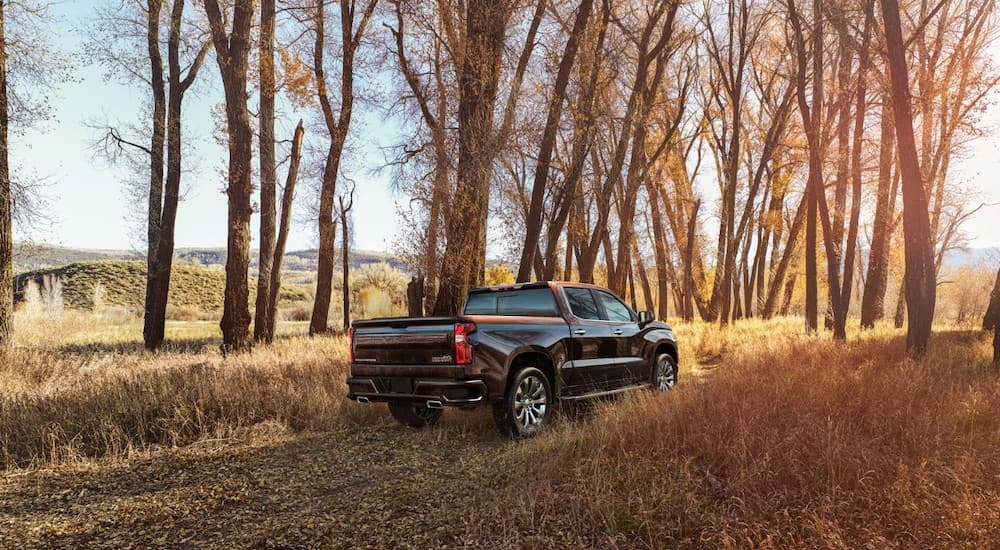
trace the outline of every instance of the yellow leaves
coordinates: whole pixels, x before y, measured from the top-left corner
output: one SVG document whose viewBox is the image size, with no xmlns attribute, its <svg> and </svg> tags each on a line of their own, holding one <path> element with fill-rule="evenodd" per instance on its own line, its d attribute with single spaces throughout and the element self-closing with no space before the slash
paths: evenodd
<svg viewBox="0 0 1000 550">
<path fill-rule="evenodd" d="M 281 61 L 284 89 L 290 101 L 297 106 L 304 108 L 311 105 L 315 96 L 315 90 L 313 72 L 295 53 L 279 47 L 278 51 Z"/>
<path fill-rule="evenodd" d="M 513 273 L 506 265 L 500 264 L 486 269 L 485 274 L 485 282 L 486 286 L 494 286 L 515 283 L 515 277 Z"/>
</svg>

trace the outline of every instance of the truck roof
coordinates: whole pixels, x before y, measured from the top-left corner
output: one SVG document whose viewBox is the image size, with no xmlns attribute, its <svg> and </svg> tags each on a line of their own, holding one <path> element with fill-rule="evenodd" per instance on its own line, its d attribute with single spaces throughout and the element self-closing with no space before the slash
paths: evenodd
<svg viewBox="0 0 1000 550">
<path fill-rule="evenodd" d="M 476 288 L 468 292 L 470 294 L 505 291 L 540 288 L 558 288 L 566 286 L 573 287 L 581 287 L 605 289 L 597 285 L 587 283 L 563 281 L 533 281 L 535 282 L 516 283 Z"/>
</svg>

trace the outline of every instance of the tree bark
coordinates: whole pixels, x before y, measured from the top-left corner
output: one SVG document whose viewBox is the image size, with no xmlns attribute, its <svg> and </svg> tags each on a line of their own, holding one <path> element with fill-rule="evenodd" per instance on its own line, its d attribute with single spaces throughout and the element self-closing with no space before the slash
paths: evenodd
<svg viewBox="0 0 1000 550">
<path fill-rule="evenodd" d="M 5 26 L 6 20 L 7 0 L 0 0 L 0 353 L 12 347 L 12 334 L 11 317 L 13 310 L 13 249 L 12 226 L 12 200 L 9 167 L 9 119 L 6 32 Z"/>
<path fill-rule="evenodd" d="M 506 1 L 484 0 L 469 0 L 466 10 L 466 30 L 464 54 L 461 67 L 459 114 L 459 155 L 457 183 L 446 230 L 447 242 L 434 311 L 434 315 L 453 315 L 459 312 L 470 286 L 482 278 L 483 253 L 492 167 L 493 151 L 493 119 L 506 32 L 512 8 Z"/>
<path fill-rule="evenodd" d="M 342 231 L 342 287 L 343 309 L 343 328 L 346 332 L 350 327 L 351 320 L 350 303 L 350 286 L 349 282 L 350 268 L 349 255 L 350 245 L 349 241 L 350 235 L 348 221 L 348 214 L 353 206 L 354 192 L 354 188 L 352 188 L 349 194 L 349 199 L 345 205 L 344 195 L 338 196 L 340 220 Z"/>
<path fill-rule="evenodd" d="M 147 349 L 155 349 L 162 343 L 163 337 L 156 328 L 158 324 L 157 282 L 156 278 L 159 271 L 157 266 L 164 186 L 164 150 L 166 135 L 166 116 L 167 104 L 163 61 L 160 46 L 160 20 L 163 4 L 162 0 L 148 0 L 146 4 L 147 14 L 147 53 L 150 63 L 150 82 L 152 97 L 151 138 L 149 152 L 150 162 L 149 189 L 147 203 L 147 248 L 146 261 L 147 265 L 144 313 L 144 342 Z"/>
<path fill-rule="evenodd" d="M 899 162 L 902 179 L 904 240 L 906 261 L 905 272 L 905 288 L 907 307 L 907 352 L 919 357 L 925 353 L 931 331 L 936 299 L 936 280 L 933 249 L 927 201 L 921 175 L 914 137 L 908 75 L 897 0 L 881 0 L 889 68 L 891 80 Z"/>
<path fill-rule="evenodd" d="M 288 170 L 282 196 L 282 205 L 278 233 L 276 239 L 273 267 L 269 290 L 268 308 L 266 323 L 265 342 L 272 343 L 275 335 L 277 307 L 280 295 L 281 277 L 281 270 L 290 228 L 295 189 L 301 158 L 301 151 L 304 134 L 303 122 L 300 120 L 294 132 Z"/>
<path fill-rule="evenodd" d="M 259 51 L 259 125 L 260 215 L 260 234 L 257 291 L 254 327 L 254 341 L 259 342 L 270 342 L 268 315 L 270 311 L 270 281 L 273 275 L 277 220 L 276 201 L 276 190 L 277 184 L 275 150 L 275 93 L 276 89 L 274 60 L 275 0 L 261 0 L 260 12 Z"/>
<path fill-rule="evenodd" d="M 1000 271 L 998 271 L 994 286 L 990 295 L 990 299 L 987 310 L 984 316 L 983 325 L 983 330 L 987 331 L 991 330 L 1000 324 Z"/>
<path fill-rule="evenodd" d="M 866 329 L 874 328 L 876 322 L 884 317 L 884 302 L 887 289 L 890 242 L 892 238 L 896 196 L 893 181 L 893 165 L 895 142 L 895 135 L 889 98 L 885 97 L 883 102 L 881 122 L 877 198 L 873 222 L 870 254 L 861 308 L 861 328 Z"/>
<path fill-rule="evenodd" d="M 988 308 L 983 320 L 983 329 L 987 331 L 993 330 L 994 334 L 993 343 L 994 347 L 993 364 L 996 367 L 1000 367 L 1000 270 L 998 270 L 997 277 L 992 292 Z"/>
<path fill-rule="evenodd" d="M 205 0 L 204 5 L 210 24 L 213 41 L 224 87 L 229 140 L 228 201 L 228 227 L 226 277 L 223 318 L 220 324 L 223 335 L 223 352 L 243 351 L 251 347 L 249 328 L 250 324 L 248 278 L 249 263 L 252 184 L 252 146 L 253 134 L 247 102 L 248 64 L 251 45 L 250 34 L 254 17 L 253 0 L 235 0 L 231 34 L 226 36 L 226 21 L 220 9 L 218 0 Z"/>
<path fill-rule="evenodd" d="M 656 265 L 657 291 L 657 302 L 658 306 L 655 310 L 658 318 L 665 319 L 669 306 L 669 295 L 667 277 L 667 264 L 669 260 L 666 249 L 666 236 L 663 224 L 663 217 L 659 205 L 659 194 L 650 178 L 646 182 L 648 201 L 651 217 L 654 251 L 654 257 Z"/>
<path fill-rule="evenodd" d="M 695 296 L 697 290 L 694 279 L 693 270 L 694 255 L 696 235 L 697 218 L 701 203 L 699 198 L 693 205 L 687 229 L 687 241 L 685 249 L 684 274 L 685 321 L 694 321 L 694 305 L 697 299 Z"/>
</svg>

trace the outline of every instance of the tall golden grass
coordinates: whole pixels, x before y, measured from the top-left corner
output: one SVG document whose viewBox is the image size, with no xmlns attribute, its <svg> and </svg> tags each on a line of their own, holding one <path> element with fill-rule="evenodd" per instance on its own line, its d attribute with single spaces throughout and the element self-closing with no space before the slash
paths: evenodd
<svg viewBox="0 0 1000 550">
<path fill-rule="evenodd" d="M 597 404 L 581 418 L 559 419 L 537 439 L 488 449 L 477 462 L 462 465 L 483 489 L 482 502 L 463 517 L 468 538 L 488 544 L 525 545 L 564 532 L 597 545 L 736 547 L 991 546 L 1000 540 L 1000 374 L 990 366 L 989 337 L 977 331 L 938 326 L 928 357 L 916 361 L 904 357 L 904 332 L 886 328 L 850 334 L 848 342 L 832 342 L 828 335 L 804 336 L 800 321 L 788 319 L 770 322 L 748 321 L 724 330 L 705 324 L 676 324 L 681 343 L 681 385 L 666 395 L 643 394 Z M 167 339 L 178 342 L 156 356 L 141 351 L 135 320 L 112 325 L 84 315 L 66 314 L 52 319 L 18 319 L 20 346 L 0 364 L 0 451 L 6 468 L 57 465 L 88 457 L 115 457 L 207 440 L 286 436 L 302 431 L 354 429 L 384 413 L 382 408 L 360 407 L 344 399 L 345 341 L 338 337 L 312 339 L 287 333 L 273 346 L 225 359 L 217 351 L 217 327 L 212 323 L 171 323 Z"/>
<path fill-rule="evenodd" d="M 67 313 L 59 316 L 18 318 L 17 340 L 23 343 L 0 362 L 0 457 L 7 468 L 56 464 L 87 457 L 120 456 L 161 446 L 181 446 L 200 440 L 240 437 L 259 425 L 277 425 L 293 431 L 330 429 L 364 413 L 345 399 L 346 341 L 339 337 L 309 339 L 296 335 L 283 335 L 275 345 L 258 349 L 252 354 L 223 358 L 216 348 L 218 327 L 213 323 L 168 323 L 168 338 L 175 342 L 157 355 L 144 352 L 138 337 L 142 326 L 133 321 L 116 324 L 101 323 L 99 315 Z"/>
<path fill-rule="evenodd" d="M 903 332 L 882 329 L 838 344 L 825 337 L 802 337 L 795 323 L 750 323 L 721 334 L 702 326 L 691 332 L 689 350 L 699 359 L 721 364 L 697 380 L 682 379 L 682 387 L 668 395 L 641 395 L 634 399 L 603 404 L 586 426 L 562 425 L 518 449 L 493 469 L 511 476 L 494 512 L 507 518 L 509 531 L 523 536 L 560 530 L 655 547 L 686 545 L 717 547 L 784 547 L 987 546 L 1000 543 L 1000 374 L 990 368 L 987 337 L 975 331 L 943 331 L 933 338 L 930 356 L 917 362 L 904 358 Z M 482 532 L 483 537 L 496 537 L 495 525 Z"/>
</svg>

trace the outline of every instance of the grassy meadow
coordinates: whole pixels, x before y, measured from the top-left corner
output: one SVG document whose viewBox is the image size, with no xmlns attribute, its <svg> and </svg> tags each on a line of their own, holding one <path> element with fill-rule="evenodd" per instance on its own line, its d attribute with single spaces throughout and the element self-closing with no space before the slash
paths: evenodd
<svg viewBox="0 0 1000 550">
<path fill-rule="evenodd" d="M 217 352 L 218 327 L 212 322 L 169 322 L 167 349 L 155 356 L 141 350 L 139 321 L 66 311 L 59 315 L 18 315 L 18 346 L 0 365 L 0 453 L 6 473 L 0 481 L 0 544 L 91 544 L 130 531 L 138 521 L 149 533 L 130 540 L 137 544 L 185 540 L 208 545 L 282 543 L 294 545 L 387 544 L 458 544 L 541 547 L 556 543 L 611 547 L 779 547 L 936 546 L 987 547 L 1000 543 L 1000 374 L 991 369 L 988 336 L 963 327 L 938 326 L 928 358 L 915 361 L 903 357 L 904 332 L 886 327 L 851 334 L 847 343 L 833 343 L 827 334 L 804 336 L 800 319 L 743 322 L 724 330 L 705 324 L 676 324 L 682 362 L 680 386 L 668 395 L 641 394 L 559 411 L 548 431 L 532 441 L 505 442 L 493 434 L 488 412 L 447 412 L 439 426 L 418 433 L 393 425 L 383 406 L 361 406 L 345 400 L 346 348 L 343 337 L 307 338 L 304 323 L 284 323 L 278 343 L 247 355 L 223 357 Z M 299 512 L 271 515 L 245 530 L 198 530 L 198 521 L 252 515 L 264 501 Z M 90 515 L 104 517 L 113 494 L 100 488 L 102 476 L 130 483 L 127 494 L 157 494 L 95 524 Z M 358 531 L 358 539 L 341 539 L 347 520 L 370 526 L 394 517 L 411 529 L 393 533 Z M 183 477 L 206 501 L 184 497 L 183 485 L 163 485 L 164 470 Z M 432 502 L 452 502 L 455 508 L 446 515 L 420 504 L 433 495 Z M 235 498 L 230 484 L 246 485 L 246 475 L 257 476 L 245 497 Z M 336 480 L 338 489 L 307 498 L 300 496 Z M 71 502 L 45 500 L 65 491 Z"/>
</svg>

